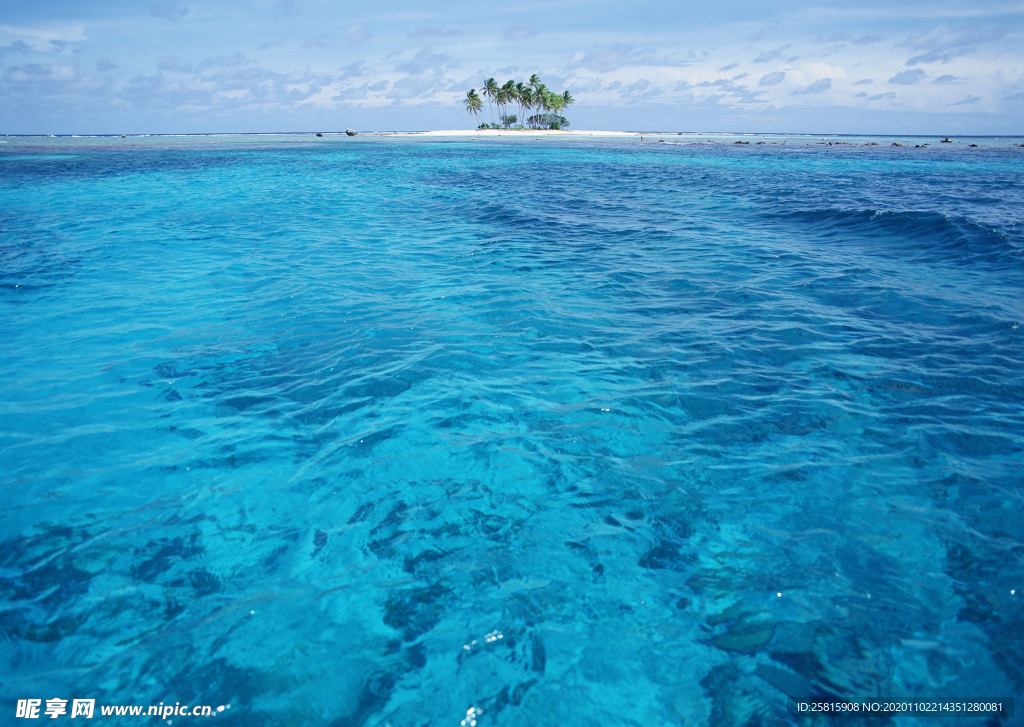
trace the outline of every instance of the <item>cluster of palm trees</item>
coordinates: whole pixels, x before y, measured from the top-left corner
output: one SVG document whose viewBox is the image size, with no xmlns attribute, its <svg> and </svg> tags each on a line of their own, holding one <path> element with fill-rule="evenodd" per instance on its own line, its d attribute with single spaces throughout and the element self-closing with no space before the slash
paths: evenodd
<svg viewBox="0 0 1024 727">
<path fill-rule="evenodd" d="M 509 128 L 519 123 L 520 128 L 525 128 L 521 119 L 531 128 L 548 128 L 559 129 L 570 124 L 560 113 L 575 101 L 568 90 L 560 94 L 548 90 L 537 75 L 533 74 L 527 82 L 517 82 L 510 80 L 500 87 L 494 78 L 486 79 L 479 95 L 474 87 L 468 92 L 463 102 L 466 110 L 480 121 L 480 113 L 483 108 L 483 97 L 487 99 L 491 119 L 491 123 L 482 122 L 478 128 Z M 519 108 L 519 114 L 507 114 L 506 109 L 510 106 Z M 497 105 L 499 112 L 499 123 L 494 122 L 494 109 Z M 542 112 L 527 118 L 528 113 L 533 109 Z"/>
</svg>

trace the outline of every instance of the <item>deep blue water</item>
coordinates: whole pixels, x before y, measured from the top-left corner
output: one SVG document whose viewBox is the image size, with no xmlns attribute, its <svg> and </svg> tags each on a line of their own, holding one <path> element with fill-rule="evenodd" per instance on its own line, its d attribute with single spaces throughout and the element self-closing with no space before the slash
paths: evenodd
<svg viewBox="0 0 1024 727">
<path fill-rule="evenodd" d="M 99 704 L 230 704 L 217 723 L 245 725 L 459 725 L 471 708 L 479 725 L 787 725 L 786 696 L 976 698 L 1024 693 L 1024 150 L 692 146 L 609 141 L 535 142 L 362 139 L 351 142 L 174 145 L 125 150 L 102 140 L 70 150 L 24 145 L 0 152 L 0 467 L 5 508 L 0 516 L 0 711 L 25 698 L 96 698 Z"/>
</svg>

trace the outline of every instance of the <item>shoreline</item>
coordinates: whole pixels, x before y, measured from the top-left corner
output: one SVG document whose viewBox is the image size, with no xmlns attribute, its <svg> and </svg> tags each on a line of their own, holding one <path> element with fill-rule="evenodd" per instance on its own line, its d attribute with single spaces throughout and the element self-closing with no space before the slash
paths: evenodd
<svg viewBox="0 0 1024 727">
<path fill-rule="evenodd" d="M 473 141 L 491 138 L 538 140 L 545 137 L 562 139 L 579 138 L 651 141 L 655 143 L 695 145 L 710 144 L 753 146 L 769 145 L 776 146 L 821 146 L 929 148 L 954 148 L 958 146 L 1000 148 L 1024 148 L 1024 136 L 983 137 L 977 136 L 950 137 L 943 135 L 830 135 L 744 132 L 656 132 L 583 130 L 480 129 L 475 130 L 449 129 L 424 131 L 366 132 L 364 136 L 415 138 L 468 138 Z"/>
<path fill-rule="evenodd" d="M 0 135 L 0 158 L 9 158 L 20 149 L 62 151 L 101 146 L 132 148 L 207 145 L 295 144 L 324 143 L 331 145 L 364 141 L 425 142 L 485 142 L 490 139 L 511 142 L 548 142 L 637 143 L 668 146 L 757 148 L 782 147 L 797 148 L 822 147 L 915 149 L 919 151 L 943 149 L 1024 151 L 1024 136 L 1008 136 L 878 135 L 685 131 L 687 132 L 651 131 L 489 129 L 437 129 L 418 131 L 381 130 L 360 131 L 354 136 L 349 136 L 343 131 L 262 132 L 236 133 L 72 135 Z"/>
<path fill-rule="evenodd" d="M 410 131 L 384 132 L 369 132 L 365 135 L 386 136 L 436 136 L 459 137 L 473 136 L 486 137 L 515 136 L 540 136 L 569 137 L 610 137 L 614 138 L 633 137 L 638 137 L 648 132 L 609 131 L 595 130 L 559 130 L 503 129 L 478 129 L 474 130 L 454 129 L 446 130 Z"/>
</svg>

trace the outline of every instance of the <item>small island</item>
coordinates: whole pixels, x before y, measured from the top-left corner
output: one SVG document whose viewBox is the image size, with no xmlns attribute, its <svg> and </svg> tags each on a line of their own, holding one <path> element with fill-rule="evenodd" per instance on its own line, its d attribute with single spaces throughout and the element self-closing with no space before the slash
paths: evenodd
<svg viewBox="0 0 1024 727">
<path fill-rule="evenodd" d="M 472 114 L 479 123 L 478 129 L 562 130 L 571 124 L 560 112 L 575 102 L 571 94 L 567 89 L 560 94 L 549 90 L 536 73 L 525 82 L 508 81 L 499 87 L 494 77 L 485 80 L 478 95 L 475 87 L 468 91 L 463 103 L 468 113 Z M 491 122 L 481 122 L 480 114 L 483 109 L 483 98 L 487 99 Z M 506 113 L 509 106 L 519 109 L 519 114 Z M 499 113 L 498 122 L 494 122 L 494 109 L 497 105 Z M 535 110 L 541 112 L 530 116 L 529 112 Z"/>
</svg>

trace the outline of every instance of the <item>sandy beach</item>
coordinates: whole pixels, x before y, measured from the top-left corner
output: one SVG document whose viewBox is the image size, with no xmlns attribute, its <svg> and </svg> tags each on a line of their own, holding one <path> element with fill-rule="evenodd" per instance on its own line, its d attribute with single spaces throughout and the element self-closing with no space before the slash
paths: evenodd
<svg viewBox="0 0 1024 727">
<path fill-rule="evenodd" d="M 1024 148 L 1024 137 L 954 137 L 946 144 L 941 142 L 943 135 L 915 136 L 887 136 L 732 132 L 614 131 L 599 130 L 459 129 L 443 129 L 423 131 L 359 131 L 361 137 L 416 138 L 448 138 L 525 140 L 548 139 L 610 139 L 648 141 L 670 144 L 732 144 L 755 147 L 761 145 L 830 146 L 849 147 L 854 146 L 893 147 L 906 149 L 971 147 L 992 148 Z M 328 132 L 330 136 L 341 135 L 337 132 Z"/>
<path fill-rule="evenodd" d="M 447 130 L 434 130 L 418 132 L 392 132 L 387 135 L 402 136 L 434 136 L 457 137 L 500 137 L 504 136 L 523 137 L 554 136 L 559 137 L 640 137 L 640 132 L 588 130 L 543 130 L 521 129 L 479 129 L 473 130 L 455 129 Z"/>
</svg>

